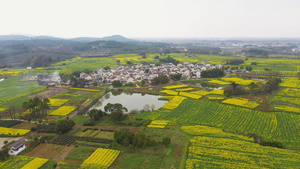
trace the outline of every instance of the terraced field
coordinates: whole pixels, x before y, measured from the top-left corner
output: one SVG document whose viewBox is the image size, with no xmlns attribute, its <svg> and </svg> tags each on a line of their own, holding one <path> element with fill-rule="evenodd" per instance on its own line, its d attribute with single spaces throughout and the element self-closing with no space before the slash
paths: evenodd
<svg viewBox="0 0 300 169">
<path fill-rule="evenodd" d="M 147 113 L 141 116 L 137 115 L 136 117 L 149 118 L 153 120 L 168 120 L 174 124 L 188 125 L 194 124 L 211 125 L 220 128 L 243 133 L 251 133 L 256 134 L 261 136 L 265 139 L 283 141 L 282 143 L 288 147 L 299 148 L 300 146 L 300 136 L 299 134 L 300 122 L 299 116 L 289 113 L 281 113 L 265 112 L 239 107 L 221 104 L 214 101 L 199 101 L 191 99 L 185 99 L 176 109 L 169 111 L 165 112 L 161 112 Z"/>
<path fill-rule="evenodd" d="M 189 148 L 188 154 L 188 158 L 186 162 L 186 169 L 197 168 L 299 168 L 300 164 L 299 160 L 300 156 L 300 152 L 266 146 L 262 146 L 253 142 L 249 137 L 239 135 L 235 134 L 222 132 L 221 130 L 212 127 L 200 126 L 185 126 L 181 128 L 187 132 L 191 134 L 196 136 L 190 140 L 191 144 Z"/>
</svg>

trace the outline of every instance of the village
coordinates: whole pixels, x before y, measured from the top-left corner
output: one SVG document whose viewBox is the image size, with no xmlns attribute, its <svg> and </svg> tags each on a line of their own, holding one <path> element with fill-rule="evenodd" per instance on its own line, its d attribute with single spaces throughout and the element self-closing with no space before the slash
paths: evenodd
<svg viewBox="0 0 300 169">
<path fill-rule="evenodd" d="M 201 71 L 208 70 L 216 68 L 220 68 L 222 67 L 221 63 L 214 66 L 208 63 L 194 64 L 188 62 L 184 62 L 176 65 L 172 63 L 163 64 L 159 66 L 154 65 L 156 64 L 145 65 L 141 64 L 130 66 L 121 66 L 108 69 L 107 70 L 102 68 L 97 69 L 92 73 L 89 74 L 85 73 L 81 73 L 79 78 L 90 82 L 91 83 L 97 82 L 98 83 L 102 83 L 111 84 L 113 81 L 118 80 L 124 85 L 131 83 L 140 82 L 144 80 L 150 83 L 152 79 L 156 77 L 165 75 L 169 77 L 172 74 L 181 74 L 183 79 L 189 80 L 190 79 L 201 79 Z"/>
<path fill-rule="evenodd" d="M 208 63 L 194 64 L 188 62 L 184 62 L 176 65 L 172 63 L 168 63 L 157 66 L 155 64 L 145 65 L 141 64 L 129 66 L 125 65 L 111 68 L 100 68 L 95 70 L 91 73 L 86 73 L 84 72 L 80 73 L 80 77 L 77 78 L 77 80 L 84 80 L 91 85 L 95 83 L 100 83 L 111 84 L 113 81 L 118 80 L 124 85 L 131 83 L 140 82 L 144 80 L 150 83 L 152 79 L 156 77 L 165 75 L 169 77 L 173 74 L 182 74 L 181 79 L 187 80 L 192 79 L 200 79 L 202 71 L 216 68 L 220 68 L 223 66 L 220 64 L 213 65 Z M 45 73 L 43 74 L 38 74 L 37 79 L 40 85 L 50 86 L 54 86 L 58 84 L 66 85 L 70 85 L 70 81 L 63 83 L 57 73 L 51 74 Z"/>
</svg>

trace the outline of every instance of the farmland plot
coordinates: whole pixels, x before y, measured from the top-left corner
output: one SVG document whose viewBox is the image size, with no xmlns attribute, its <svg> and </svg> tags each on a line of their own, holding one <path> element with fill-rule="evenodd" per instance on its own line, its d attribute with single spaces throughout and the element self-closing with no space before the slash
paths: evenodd
<svg viewBox="0 0 300 169">
<path fill-rule="evenodd" d="M 118 156 L 120 152 L 121 151 L 109 149 L 98 148 L 89 158 L 85 160 L 83 164 L 82 164 L 80 168 L 94 169 L 99 168 L 104 169 L 110 167 L 115 160 Z"/>
<path fill-rule="evenodd" d="M 186 162 L 186 169 L 195 168 L 265 168 L 298 168 L 300 164 L 298 159 L 300 158 L 300 152 L 294 151 L 266 146 L 262 146 L 253 142 L 248 137 L 236 135 L 235 137 L 232 133 L 223 133 L 219 131 L 214 131 L 213 127 L 200 127 L 200 132 L 192 133 L 195 135 L 203 135 L 201 136 L 197 136 L 190 140 L 191 144 L 189 148 L 188 154 L 188 158 Z M 204 135 L 201 131 L 201 128 L 205 132 Z"/>
<path fill-rule="evenodd" d="M 236 131 L 242 133 L 251 133 L 256 134 L 262 137 L 267 140 L 271 140 L 282 141 L 283 144 L 292 148 L 300 148 L 300 137 L 299 132 L 294 131 L 299 131 L 300 123 L 299 116 L 289 113 L 285 113 L 277 112 L 279 113 L 257 111 L 245 108 L 227 105 L 220 104 L 216 102 L 212 101 L 200 101 L 188 99 L 175 109 L 168 112 L 161 113 L 155 112 L 151 113 L 147 113 L 144 117 L 138 115 L 137 117 L 147 118 L 147 116 L 153 116 L 155 120 L 168 120 L 172 123 L 185 124 L 194 124 L 211 125 L 220 128 L 232 131 Z M 293 121 L 289 122 L 290 118 Z"/>
<path fill-rule="evenodd" d="M 64 161 L 65 159 L 68 155 L 75 147 L 71 146 L 64 146 L 52 144 L 41 144 L 32 151 L 25 155 L 27 155 L 27 156 L 43 158 L 50 159 L 48 160 L 59 162 Z"/>
</svg>

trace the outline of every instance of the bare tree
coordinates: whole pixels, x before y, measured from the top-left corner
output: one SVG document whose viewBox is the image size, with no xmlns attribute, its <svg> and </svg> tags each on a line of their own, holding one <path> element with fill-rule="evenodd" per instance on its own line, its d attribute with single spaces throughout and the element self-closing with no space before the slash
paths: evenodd
<svg viewBox="0 0 300 169">
<path fill-rule="evenodd" d="M 17 109 L 15 105 L 10 105 L 9 107 L 9 111 L 11 118 L 11 119 L 15 119 L 16 109 Z"/>
</svg>

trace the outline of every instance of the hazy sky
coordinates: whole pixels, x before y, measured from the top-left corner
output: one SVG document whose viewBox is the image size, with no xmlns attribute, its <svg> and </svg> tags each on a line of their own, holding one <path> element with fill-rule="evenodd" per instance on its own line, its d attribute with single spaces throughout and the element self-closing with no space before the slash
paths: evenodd
<svg viewBox="0 0 300 169">
<path fill-rule="evenodd" d="M 100 37 L 118 34 L 131 38 L 156 38 L 160 37 L 186 38 L 225 37 L 300 37 L 300 0 L 79 0 L 0 0 L 0 35 L 9 34 L 46 35 L 69 38 L 82 36 L 95 37 Z"/>
</svg>

